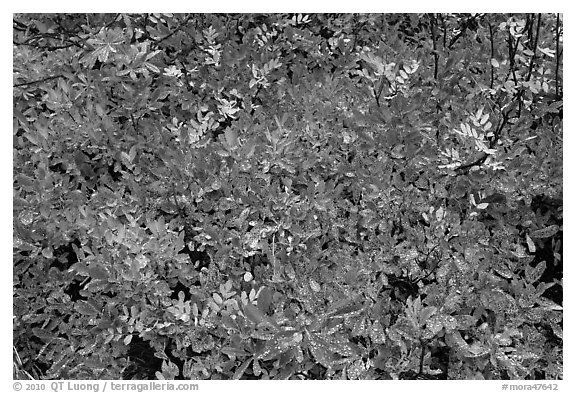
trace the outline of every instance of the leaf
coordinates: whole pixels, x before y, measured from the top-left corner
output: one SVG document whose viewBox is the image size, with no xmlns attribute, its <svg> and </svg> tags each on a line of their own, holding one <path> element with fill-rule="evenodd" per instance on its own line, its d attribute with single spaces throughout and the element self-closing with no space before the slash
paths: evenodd
<svg viewBox="0 0 576 393">
<path fill-rule="evenodd" d="M 259 293 L 257 303 L 258 308 L 264 313 L 266 313 L 270 308 L 272 301 L 272 296 L 273 292 L 270 288 L 264 287 Z"/>
<path fill-rule="evenodd" d="M 49 259 L 53 258 L 53 251 L 52 247 L 47 247 L 42 250 L 42 254 L 45 258 Z"/>
<path fill-rule="evenodd" d="M 235 357 L 242 356 L 246 356 L 250 354 L 244 350 L 245 349 L 234 347 L 225 347 L 221 349 L 221 352 L 229 356 L 230 357 L 237 356 Z"/>
<path fill-rule="evenodd" d="M 218 305 L 221 305 L 223 302 L 223 300 L 219 294 L 215 293 L 214 292 L 212 296 L 214 300 Z"/>
<path fill-rule="evenodd" d="M 484 198 L 479 202 L 482 203 L 495 203 L 502 204 L 506 203 L 506 196 L 502 194 L 496 193 L 494 193 Z"/>
<path fill-rule="evenodd" d="M 541 297 L 537 299 L 537 303 L 547 310 L 554 311 L 562 311 L 563 307 L 548 299 L 544 297 Z"/>
<path fill-rule="evenodd" d="M 39 338 L 45 342 L 50 342 L 56 340 L 58 340 L 58 336 L 55 334 L 45 329 L 37 328 L 32 328 L 32 333 L 38 338 Z"/>
<path fill-rule="evenodd" d="M 537 230 L 531 232 L 531 236 L 534 238 L 546 238 L 550 237 L 554 235 L 558 232 L 559 229 L 558 225 L 550 225 L 550 226 Z"/>
<path fill-rule="evenodd" d="M 74 308 L 77 311 L 84 315 L 91 316 L 93 317 L 98 315 L 99 311 L 92 306 L 92 305 L 85 301 L 80 300 L 75 303 Z"/>
<path fill-rule="evenodd" d="M 333 318 L 339 317 L 346 318 L 358 315 L 359 314 L 363 311 L 363 306 L 361 305 L 357 305 L 351 304 L 353 305 L 347 305 L 337 310 L 330 314 L 330 317 Z"/>
<path fill-rule="evenodd" d="M 84 365 L 90 368 L 95 369 L 102 369 L 107 367 L 107 364 L 99 360 L 97 356 L 94 355 L 84 360 Z"/>
<path fill-rule="evenodd" d="M 442 206 L 440 206 L 436 212 L 436 219 L 441 222 L 444 216 L 444 211 Z"/>
<path fill-rule="evenodd" d="M 133 145 L 135 146 L 132 146 L 129 152 L 128 157 L 129 162 L 132 163 L 137 153 L 137 145 Z"/>
<path fill-rule="evenodd" d="M 554 333 L 558 338 L 563 339 L 563 331 L 562 327 L 555 323 L 551 323 L 551 326 Z"/>
<path fill-rule="evenodd" d="M 378 321 L 374 321 L 370 330 L 369 329 L 369 334 L 370 338 L 374 343 L 379 344 L 384 344 L 386 341 L 386 335 L 382 326 L 380 322 Z"/>
<path fill-rule="evenodd" d="M 253 360 L 253 358 L 249 358 L 235 371 L 233 376 L 232 379 L 237 380 L 238 380 L 241 378 L 248 367 Z"/>
<path fill-rule="evenodd" d="M 538 50 L 547 56 L 554 58 L 555 56 L 555 50 L 549 49 L 550 48 L 545 48 L 537 47 Z"/>
<path fill-rule="evenodd" d="M 224 132 L 226 141 L 229 146 L 233 148 L 237 146 L 238 146 L 238 134 L 236 129 L 232 128 L 227 128 Z"/>
<path fill-rule="evenodd" d="M 427 306 L 420 311 L 419 316 L 419 320 L 421 324 L 425 324 L 428 319 L 437 312 L 437 308 L 433 306 Z"/>
<path fill-rule="evenodd" d="M 315 280 L 311 279 L 309 280 L 310 286 L 314 292 L 320 292 L 321 288 L 320 286 Z"/>
<path fill-rule="evenodd" d="M 478 342 L 475 342 L 468 346 L 468 354 L 465 354 L 466 357 L 473 357 L 473 358 L 485 355 L 485 354 L 489 353 L 489 349 L 484 346 Z"/>
<path fill-rule="evenodd" d="M 526 235 L 526 239 L 528 246 L 529 252 L 533 253 L 537 250 L 536 249 L 535 245 L 533 241 L 527 233 Z"/>
<path fill-rule="evenodd" d="M 88 266 L 87 270 L 91 278 L 99 280 L 106 280 L 109 278 L 109 274 L 105 267 L 100 263 L 98 262 L 93 262 Z"/>
<path fill-rule="evenodd" d="M 249 320 L 258 325 L 259 324 L 266 320 L 266 317 L 257 307 L 250 303 L 248 303 L 242 308 L 244 308 L 244 312 L 246 316 L 247 316 Z"/>
<path fill-rule="evenodd" d="M 318 334 L 307 332 L 308 340 L 308 344 L 310 351 L 318 363 L 327 368 L 331 368 L 334 360 L 334 354 L 331 350 L 330 347 L 326 341 L 322 339 Z"/>
<path fill-rule="evenodd" d="M 33 179 L 27 176 L 22 174 L 18 174 L 16 177 L 16 180 L 19 185 L 24 187 L 29 190 L 33 188 L 35 183 L 34 183 Z"/>
</svg>

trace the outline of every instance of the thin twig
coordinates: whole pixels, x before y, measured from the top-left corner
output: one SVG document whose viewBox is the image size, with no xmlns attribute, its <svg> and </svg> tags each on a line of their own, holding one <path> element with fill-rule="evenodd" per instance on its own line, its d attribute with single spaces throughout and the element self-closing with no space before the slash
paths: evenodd
<svg viewBox="0 0 576 393">
<path fill-rule="evenodd" d="M 560 15 L 558 12 L 557 16 L 556 25 L 556 57 L 555 78 L 555 83 L 556 97 L 559 98 L 559 79 L 558 81 L 559 69 L 560 56 L 559 47 L 559 33 Z"/>
<path fill-rule="evenodd" d="M 448 46 L 448 49 L 452 49 L 453 45 L 463 36 L 468 28 L 468 26 L 472 24 L 476 18 L 477 18 L 482 15 L 480 14 L 477 14 L 473 15 L 464 22 L 459 33 L 452 38 Z"/>
<path fill-rule="evenodd" d="M 442 14 L 440 14 L 441 21 L 442 25 L 443 33 L 443 48 L 446 49 L 447 32 L 446 21 L 446 20 Z"/>
<path fill-rule="evenodd" d="M 437 79 L 438 73 L 438 64 L 439 56 L 437 51 L 436 42 L 436 19 L 434 14 L 430 14 L 430 30 L 432 41 L 433 46 L 434 62 L 434 79 Z"/>
<path fill-rule="evenodd" d="M 492 61 L 494 58 L 494 44 L 493 31 L 493 27 L 490 23 L 489 26 L 490 39 L 491 47 L 491 59 L 490 63 L 491 69 L 491 74 L 490 89 L 493 89 L 494 79 L 494 67 L 492 63 Z"/>
<path fill-rule="evenodd" d="M 529 81 L 531 77 L 532 69 L 533 71 L 534 60 L 536 53 L 539 38 L 539 34 L 541 23 L 541 15 L 539 12 L 538 16 L 538 20 L 537 23 L 535 40 L 533 44 L 531 50 L 533 51 L 533 55 L 531 57 L 529 67 L 528 75 L 526 80 Z"/>
<path fill-rule="evenodd" d="M 47 77 L 42 79 L 29 82 L 20 83 L 18 84 L 14 84 L 13 87 L 22 87 L 40 83 L 54 79 L 56 79 L 64 76 L 62 75 L 55 75 L 53 76 Z"/>
<path fill-rule="evenodd" d="M 171 32 L 162 38 L 154 42 L 153 43 L 154 47 L 156 47 L 162 42 L 166 40 L 172 36 L 181 29 L 184 25 L 188 23 L 188 22 L 192 17 L 192 15 L 189 15 L 183 22 L 179 23 L 179 25 Z"/>
</svg>

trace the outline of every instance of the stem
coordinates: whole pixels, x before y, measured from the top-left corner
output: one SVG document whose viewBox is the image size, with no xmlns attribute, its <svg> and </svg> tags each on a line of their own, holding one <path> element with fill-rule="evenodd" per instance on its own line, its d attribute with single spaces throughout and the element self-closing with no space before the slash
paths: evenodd
<svg viewBox="0 0 576 393">
<path fill-rule="evenodd" d="M 420 341 L 421 347 L 420 361 L 419 370 L 419 374 L 422 375 L 423 373 L 423 365 L 425 354 L 426 345 L 425 341 L 421 339 Z"/>
<path fill-rule="evenodd" d="M 559 48 L 559 27 L 560 19 L 559 14 L 557 14 L 556 27 L 556 57 L 555 78 L 555 83 L 556 97 L 559 98 L 559 80 L 558 82 L 559 68 L 560 57 Z"/>
<path fill-rule="evenodd" d="M 493 27 L 490 23 L 489 28 L 490 37 L 491 51 L 491 59 L 490 63 L 491 69 L 491 74 L 490 89 L 493 89 L 494 79 L 494 67 L 492 64 L 492 59 L 494 59 L 494 42 L 493 31 Z"/>
<path fill-rule="evenodd" d="M 434 57 L 434 79 L 437 79 L 438 71 L 438 62 L 439 58 L 436 45 L 436 19 L 434 14 L 430 14 L 430 18 L 431 22 L 430 27 L 430 31 L 432 40 Z"/>
<path fill-rule="evenodd" d="M 512 74 L 512 76 L 516 86 L 518 85 L 518 84 L 514 68 L 515 68 L 515 53 L 512 42 L 513 37 L 509 32 L 508 40 L 507 38 L 509 57 L 509 64 L 510 62 L 509 69 L 509 74 Z"/>
<path fill-rule="evenodd" d="M 62 75 L 56 75 L 48 77 L 38 80 L 29 82 L 21 83 L 13 85 L 13 87 L 22 87 L 40 83 L 50 80 L 55 79 L 62 77 L 64 76 Z"/>
<path fill-rule="evenodd" d="M 446 47 L 446 43 L 447 37 L 446 32 L 447 34 L 446 21 L 446 20 L 442 14 L 440 14 L 441 18 L 442 27 L 443 31 L 443 46 L 444 50 Z"/>
<path fill-rule="evenodd" d="M 538 20 L 537 23 L 535 40 L 533 44 L 531 50 L 535 53 L 531 56 L 529 68 L 528 75 L 526 80 L 529 81 L 531 77 L 531 75 L 533 68 L 535 55 L 537 48 L 539 37 L 539 32 L 541 24 L 541 15 L 539 12 L 538 16 Z"/>
<path fill-rule="evenodd" d="M 509 69 L 512 74 L 515 86 L 518 90 L 518 82 L 515 71 L 515 56 L 517 52 L 519 43 L 521 38 L 514 38 L 510 32 L 507 39 L 508 45 L 510 65 Z M 522 107 L 521 94 L 517 94 L 518 104 L 518 119 L 520 116 Z M 515 40 L 513 45 L 512 41 L 513 38 Z"/>
</svg>

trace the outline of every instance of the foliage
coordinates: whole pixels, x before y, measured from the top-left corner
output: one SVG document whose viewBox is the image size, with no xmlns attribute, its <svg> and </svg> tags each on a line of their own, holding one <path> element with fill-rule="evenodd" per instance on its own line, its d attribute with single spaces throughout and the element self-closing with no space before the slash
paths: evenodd
<svg viewBox="0 0 576 393">
<path fill-rule="evenodd" d="M 447 14 L 395 15 L 28 14 L 14 16 L 14 343 L 21 370 L 37 378 L 352 379 L 444 378 L 455 379 L 562 379 L 562 18 L 556 15 Z"/>
</svg>

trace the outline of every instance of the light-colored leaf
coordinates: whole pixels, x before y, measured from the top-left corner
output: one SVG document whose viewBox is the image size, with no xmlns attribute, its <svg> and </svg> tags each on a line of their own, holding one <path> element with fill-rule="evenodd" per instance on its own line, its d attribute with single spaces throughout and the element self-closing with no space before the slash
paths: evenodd
<svg viewBox="0 0 576 393">
<path fill-rule="evenodd" d="M 213 298 L 216 303 L 217 304 L 219 305 L 223 303 L 223 300 L 219 294 L 215 293 L 213 293 Z"/>
<path fill-rule="evenodd" d="M 439 222 L 440 221 L 443 219 L 444 215 L 444 211 L 442 206 L 440 206 L 436 211 L 436 218 Z"/>
<path fill-rule="evenodd" d="M 314 292 L 319 292 L 321 289 L 320 285 L 314 280 L 312 279 L 309 280 L 310 286 Z"/>
<path fill-rule="evenodd" d="M 526 239 L 528 246 L 529 252 L 533 253 L 537 250 L 536 249 L 535 245 L 533 241 L 527 233 L 526 235 Z"/>
<path fill-rule="evenodd" d="M 239 367 L 238 368 L 235 372 L 232 379 L 237 380 L 239 380 L 243 375 L 245 371 L 253 360 L 253 358 L 249 358 Z"/>
<path fill-rule="evenodd" d="M 531 237 L 536 238 L 546 238 L 550 237 L 554 235 L 558 232 L 559 228 L 557 225 L 550 225 L 550 226 L 531 232 Z"/>
</svg>

